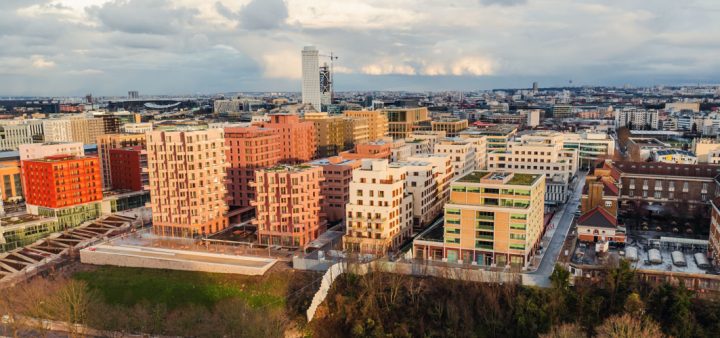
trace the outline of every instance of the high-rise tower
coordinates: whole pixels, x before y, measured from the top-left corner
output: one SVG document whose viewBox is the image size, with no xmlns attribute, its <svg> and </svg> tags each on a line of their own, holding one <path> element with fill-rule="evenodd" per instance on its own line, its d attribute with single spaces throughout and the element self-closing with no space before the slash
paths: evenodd
<svg viewBox="0 0 720 338">
<path fill-rule="evenodd" d="M 319 51 L 313 46 L 305 46 L 302 52 L 302 102 L 311 104 L 317 111 L 321 111 L 320 73 L 319 64 Z"/>
</svg>

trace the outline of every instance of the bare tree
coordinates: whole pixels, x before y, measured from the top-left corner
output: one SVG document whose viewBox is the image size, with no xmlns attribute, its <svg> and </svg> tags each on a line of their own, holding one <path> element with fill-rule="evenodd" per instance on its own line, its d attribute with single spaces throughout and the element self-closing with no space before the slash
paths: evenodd
<svg viewBox="0 0 720 338">
<path fill-rule="evenodd" d="M 601 338 L 659 338 L 666 337 L 662 332 L 660 326 L 652 320 L 648 319 L 636 318 L 629 314 L 624 314 L 621 316 L 617 315 L 610 317 L 603 322 L 604 323 L 596 328 L 597 333 L 596 337 Z"/>
<path fill-rule="evenodd" d="M 94 292 L 90 291 L 85 282 L 76 280 L 66 280 L 60 279 L 62 287 L 48 300 L 48 310 L 54 317 L 67 323 L 70 337 L 78 337 L 82 334 L 78 330 L 78 325 L 87 324 L 88 312 L 91 302 L 96 298 Z"/>
<path fill-rule="evenodd" d="M 551 331 L 545 334 L 539 335 L 540 338 L 576 338 L 586 336 L 586 334 L 583 330 L 581 326 L 575 323 L 566 323 L 552 327 Z"/>
</svg>

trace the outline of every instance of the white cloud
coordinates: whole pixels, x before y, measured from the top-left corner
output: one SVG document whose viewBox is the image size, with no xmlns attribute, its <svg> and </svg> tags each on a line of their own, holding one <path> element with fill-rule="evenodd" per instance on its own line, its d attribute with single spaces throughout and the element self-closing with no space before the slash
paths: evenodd
<svg viewBox="0 0 720 338">
<path fill-rule="evenodd" d="M 31 63 L 33 68 L 40 69 L 52 68 L 56 66 L 56 64 L 54 61 L 45 59 L 43 56 L 39 55 L 33 55 L 31 58 Z"/>
<path fill-rule="evenodd" d="M 377 63 L 366 65 L 361 68 L 362 73 L 369 75 L 416 75 L 417 71 L 414 67 L 406 64 L 394 64 L 387 61 L 383 61 Z"/>
<path fill-rule="evenodd" d="M 263 75 L 269 78 L 278 78 L 301 79 L 301 58 L 300 51 L 283 50 L 281 51 L 271 51 L 262 56 L 263 67 L 264 69 Z"/>
<path fill-rule="evenodd" d="M 451 69 L 452 74 L 458 76 L 467 75 L 478 76 L 489 75 L 493 73 L 493 62 L 487 58 L 481 57 L 464 57 L 454 62 Z"/>
</svg>

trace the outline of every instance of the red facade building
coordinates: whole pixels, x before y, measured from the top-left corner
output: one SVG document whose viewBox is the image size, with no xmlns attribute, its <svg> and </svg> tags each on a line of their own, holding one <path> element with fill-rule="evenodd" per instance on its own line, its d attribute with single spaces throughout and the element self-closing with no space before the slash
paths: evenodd
<svg viewBox="0 0 720 338">
<path fill-rule="evenodd" d="M 23 176 L 26 186 L 26 204 L 51 208 L 62 208 L 102 200 L 102 184 L 99 161 L 97 157 L 62 155 L 56 155 L 39 159 L 23 161 Z"/>
<path fill-rule="evenodd" d="M 109 149 L 110 164 L 110 168 L 112 175 L 112 185 L 113 189 L 140 191 L 144 189 L 144 185 L 148 185 L 147 173 L 143 173 L 143 168 L 147 168 L 147 160 L 146 151 L 140 146 Z"/>
</svg>

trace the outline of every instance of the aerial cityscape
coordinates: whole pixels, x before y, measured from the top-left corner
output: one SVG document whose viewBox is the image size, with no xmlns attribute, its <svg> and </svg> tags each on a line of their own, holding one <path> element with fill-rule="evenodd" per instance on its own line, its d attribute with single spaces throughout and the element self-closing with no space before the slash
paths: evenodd
<svg viewBox="0 0 720 338">
<path fill-rule="evenodd" d="M 535 0 L 407 1 L 196 0 L 3 1 L 0 37 L 0 254 L 0 337 L 719 337 L 720 320 L 720 80 L 715 41 L 700 39 L 720 34 L 715 17 L 720 5 L 709 1 L 673 2 Z"/>
</svg>

